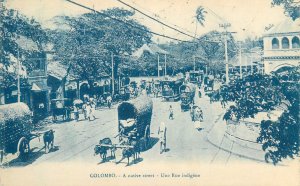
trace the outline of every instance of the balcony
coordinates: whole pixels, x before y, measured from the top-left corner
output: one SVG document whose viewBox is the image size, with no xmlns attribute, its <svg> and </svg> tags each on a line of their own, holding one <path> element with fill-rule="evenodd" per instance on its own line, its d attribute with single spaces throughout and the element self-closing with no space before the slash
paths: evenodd
<svg viewBox="0 0 300 186">
<path fill-rule="evenodd" d="M 300 49 L 300 48 L 297 48 L 293 49 L 280 49 L 268 50 L 264 50 L 264 54 L 263 57 L 291 57 L 299 57 Z"/>
</svg>

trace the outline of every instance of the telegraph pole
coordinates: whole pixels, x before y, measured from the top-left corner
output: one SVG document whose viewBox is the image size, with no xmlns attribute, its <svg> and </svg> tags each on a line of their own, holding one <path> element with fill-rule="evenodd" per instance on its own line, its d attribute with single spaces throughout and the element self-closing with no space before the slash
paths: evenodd
<svg viewBox="0 0 300 186">
<path fill-rule="evenodd" d="M 165 56 L 165 77 L 167 75 L 166 62 L 166 53 Z"/>
<path fill-rule="evenodd" d="M 17 78 L 17 90 L 18 100 L 17 98 L 18 102 L 20 102 L 20 98 L 21 97 L 20 93 L 21 95 L 20 90 L 20 67 L 21 69 L 20 65 L 21 67 L 20 63 L 19 50 L 18 48 L 17 59 L 18 63 Z"/>
<path fill-rule="evenodd" d="M 196 56 L 193 56 L 193 60 L 194 68 L 193 67 L 194 71 L 195 73 L 196 68 L 195 64 Z"/>
<path fill-rule="evenodd" d="M 229 71 L 228 73 L 229 69 L 228 62 L 228 58 L 227 43 L 227 28 L 231 26 L 231 24 L 229 23 L 225 23 L 223 24 L 219 24 L 219 26 L 225 29 L 224 46 L 225 44 L 225 60 L 226 68 L 225 66 L 226 70 L 226 84 L 230 83 L 229 82 Z"/>
<path fill-rule="evenodd" d="M 160 76 L 160 70 L 159 66 L 160 68 L 159 63 L 159 52 L 158 55 L 158 59 L 157 63 L 158 73 L 158 79 Z"/>
<path fill-rule="evenodd" d="M 112 97 L 114 94 L 114 56 L 112 52 L 111 55 L 111 63 L 112 69 L 111 67 L 112 71 Z"/>
<path fill-rule="evenodd" d="M 240 78 L 241 80 L 243 75 L 242 74 L 242 53 L 241 42 L 239 42 L 239 57 L 240 71 Z"/>
<path fill-rule="evenodd" d="M 250 51 L 250 56 L 251 70 L 251 75 L 253 75 L 253 64 L 252 59 L 253 61 L 252 56 L 252 51 Z"/>
</svg>

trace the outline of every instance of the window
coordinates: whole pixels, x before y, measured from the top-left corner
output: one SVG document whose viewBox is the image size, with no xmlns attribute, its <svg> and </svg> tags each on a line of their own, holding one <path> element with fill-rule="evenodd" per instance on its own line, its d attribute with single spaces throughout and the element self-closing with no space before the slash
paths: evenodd
<svg viewBox="0 0 300 186">
<path fill-rule="evenodd" d="M 288 49 L 289 47 L 289 42 L 288 38 L 284 37 L 282 40 L 282 48 L 284 49 Z"/>
<path fill-rule="evenodd" d="M 277 38 L 273 38 L 272 41 L 272 49 L 279 49 L 279 40 Z"/>
<path fill-rule="evenodd" d="M 292 48 L 300 48 L 300 43 L 299 38 L 295 36 L 294 38 L 293 36 L 292 43 Z"/>
</svg>

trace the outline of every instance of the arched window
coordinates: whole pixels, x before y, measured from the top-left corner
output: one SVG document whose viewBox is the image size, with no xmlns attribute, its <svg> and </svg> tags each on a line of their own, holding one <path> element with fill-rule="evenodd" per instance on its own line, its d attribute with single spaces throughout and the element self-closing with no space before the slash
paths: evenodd
<svg viewBox="0 0 300 186">
<path fill-rule="evenodd" d="M 279 40 L 277 38 L 273 38 L 272 41 L 272 49 L 279 49 Z"/>
<path fill-rule="evenodd" d="M 295 36 L 294 38 L 293 36 L 292 43 L 292 48 L 300 48 L 300 43 L 299 38 Z"/>
<path fill-rule="evenodd" d="M 289 42 L 288 38 L 284 37 L 282 40 L 282 48 L 284 49 L 288 49 L 289 47 Z"/>
</svg>

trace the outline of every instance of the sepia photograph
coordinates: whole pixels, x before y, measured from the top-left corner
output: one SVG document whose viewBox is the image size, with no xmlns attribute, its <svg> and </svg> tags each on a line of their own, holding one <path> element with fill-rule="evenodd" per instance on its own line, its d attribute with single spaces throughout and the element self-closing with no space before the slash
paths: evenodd
<svg viewBox="0 0 300 186">
<path fill-rule="evenodd" d="M 42 186 L 63 186 L 102 185 L 109 186 L 142 185 L 157 186 L 161 185 L 246 186 L 300 186 L 300 119 L 300 0 L 0 0 L 0 25 L 1 29 L 0 58 L 0 186 L 17 186 L 21 185 Z"/>
</svg>

